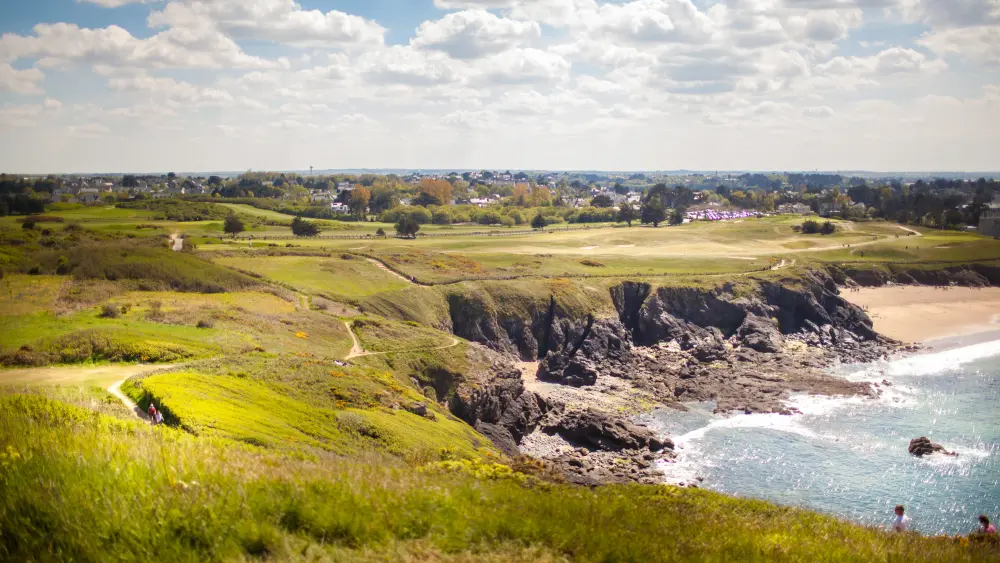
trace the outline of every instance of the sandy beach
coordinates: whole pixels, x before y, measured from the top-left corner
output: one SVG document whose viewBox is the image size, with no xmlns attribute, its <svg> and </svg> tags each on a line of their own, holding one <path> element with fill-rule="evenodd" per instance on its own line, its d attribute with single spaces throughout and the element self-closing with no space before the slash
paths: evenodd
<svg viewBox="0 0 1000 563">
<path fill-rule="evenodd" d="M 1000 331 L 1000 288 L 942 288 L 919 286 L 898 286 L 877 288 L 863 288 L 858 291 L 842 290 L 842 297 L 866 309 L 873 320 L 875 330 L 884 335 L 904 342 L 917 343 L 945 338 L 964 336 L 987 332 Z"/>
</svg>

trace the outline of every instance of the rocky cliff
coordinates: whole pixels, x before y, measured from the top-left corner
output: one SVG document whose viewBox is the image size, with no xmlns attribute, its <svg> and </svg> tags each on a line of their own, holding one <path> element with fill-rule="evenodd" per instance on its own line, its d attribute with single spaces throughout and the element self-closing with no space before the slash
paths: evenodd
<svg viewBox="0 0 1000 563">
<path fill-rule="evenodd" d="M 586 392 L 567 395 L 558 389 L 595 389 L 594 393 L 613 394 L 624 388 L 661 404 L 698 400 L 716 400 L 718 411 L 787 412 L 782 400 L 795 391 L 830 394 L 876 393 L 873 387 L 826 376 L 822 369 L 835 361 L 870 361 L 883 355 L 896 344 L 877 335 L 864 311 L 840 297 L 836 278 L 824 270 L 815 270 L 781 279 L 767 277 L 711 286 L 653 284 L 637 281 L 620 282 L 607 288 L 612 314 L 584 314 L 579 306 L 567 307 L 557 298 L 521 300 L 521 309 L 497 306 L 489 297 L 470 293 L 449 296 L 449 311 L 454 334 L 488 347 L 508 359 L 497 361 L 491 376 L 462 387 L 451 401 L 452 411 L 484 433 L 508 454 L 524 449 L 525 437 L 543 432 L 566 446 L 557 457 L 568 464 L 566 451 L 605 450 L 606 440 L 583 436 L 594 424 L 581 424 L 578 413 L 593 406 Z M 537 376 L 545 392 L 526 390 L 515 360 L 540 360 Z M 637 441 L 626 457 L 644 465 L 653 449 Z M 594 475 L 577 475 L 582 483 L 599 475 L 604 482 L 616 464 L 606 463 L 593 468 Z M 635 428 L 615 425 L 622 414 L 606 412 L 602 428 Z M 572 467 L 581 470 L 579 457 Z"/>
</svg>

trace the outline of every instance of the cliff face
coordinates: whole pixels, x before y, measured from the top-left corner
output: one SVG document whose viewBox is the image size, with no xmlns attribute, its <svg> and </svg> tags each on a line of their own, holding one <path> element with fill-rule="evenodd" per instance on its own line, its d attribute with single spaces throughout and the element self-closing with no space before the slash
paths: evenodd
<svg viewBox="0 0 1000 563">
<path fill-rule="evenodd" d="M 580 434 L 580 428 L 610 428 L 625 420 L 620 412 L 604 409 L 601 424 L 573 425 L 580 410 L 593 407 L 593 397 L 625 387 L 661 403 L 715 400 L 718 411 L 788 413 L 784 401 L 791 392 L 845 395 L 878 393 L 877 386 L 829 377 L 822 370 L 834 361 L 861 362 L 877 360 L 898 345 L 878 335 L 865 311 L 840 297 L 838 285 L 922 282 L 987 286 L 1000 277 L 1000 267 L 972 266 L 944 270 L 888 270 L 836 268 L 801 273 L 782 279 L 749 279 L 712 286 L 654 286 L 648 282 L 626 281 L 606 288 L 611 306 L 599 314 L 583 312 L 578 303 L 569 307 L 556 294 L 500 304 L 489 294 L 467 293 L 448 297 L 449 311 L 454 334 L 489 347 L 498 358 L 490 375 L 464 384 L 451 400 L 451 410 L 511 454 L 526 446 L 529 454 L 546 456 L 532 448 L 558 438 L 578 449 L 549 459 L 583 482 L 656 478 L 641 472 L 654 452 L 645 444 L 623 454 L 625 462 L 639 464 L 641 477 L 617 473 L 621 460 L 595 465 L 587 453 L 603 442 Z M 520 372 L 513 367 L 514 356 L 526 361 L 540 360 L 537 378 L 550 386 L 538 388 L 545 398 L 525 388 Z"/>
</svg>

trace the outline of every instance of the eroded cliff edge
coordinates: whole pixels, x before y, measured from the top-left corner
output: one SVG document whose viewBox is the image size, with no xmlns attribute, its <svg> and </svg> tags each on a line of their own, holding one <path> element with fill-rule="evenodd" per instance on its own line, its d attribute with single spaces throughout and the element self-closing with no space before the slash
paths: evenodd
<svg viewBox="0 0 1000 563">
<path fill-rule="evenodd" d="M 672 455 L 673 444 L 630 422 L 634 414 L 661 404 L 683 409 L 683 402 L 714 400 L 719 412 L 788 412 L 783 401 L 793 392 L 833 395 L 877 394 L 877 385 L 849 382 L 823 373 L 834 362 L 871 362 L 899 349 L 899 344 L 877 334 L 864 311 L 840 297 L 838 285 L 931 279 L 939 283 L 989 285 L 997 273 L 959 267 L 950 272 L 870 274 L 864 269 L 836 268 L 806 270 L 737 279 L 577 282 L 561 280 L 456 284 L 445 288 L 424 288 L 417 305 L 408 308 L 425 317 L 410 319 L 432 324 L 489 349 L 491 369 L 465 379 L 448 401 L 452 412 L 476 428 L 508 454 L 526 453 L 556 463 L 577 483 L 660 480 L 652 462 Z"/>
</svg>

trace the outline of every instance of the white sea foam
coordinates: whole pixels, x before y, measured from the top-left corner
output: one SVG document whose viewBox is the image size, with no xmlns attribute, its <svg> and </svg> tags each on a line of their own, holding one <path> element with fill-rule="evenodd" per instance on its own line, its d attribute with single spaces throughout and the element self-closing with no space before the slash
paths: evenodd
<svg viewBox="0 0 1000 563">
<path fill-rule="evenodd" d="M 1000 355 L 1000 341 L 989 341 L 973 345 L 929 354 L 914 356 L 890 362 L 886 365 L 886 375 L 891 376 L 909 375 L 914 376 L 930 375 L 959 368 L 963 365 L 986 358 Z"/>
</svg>

